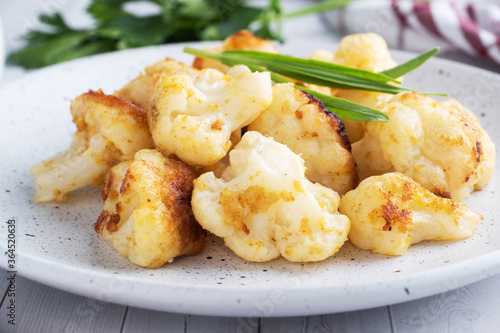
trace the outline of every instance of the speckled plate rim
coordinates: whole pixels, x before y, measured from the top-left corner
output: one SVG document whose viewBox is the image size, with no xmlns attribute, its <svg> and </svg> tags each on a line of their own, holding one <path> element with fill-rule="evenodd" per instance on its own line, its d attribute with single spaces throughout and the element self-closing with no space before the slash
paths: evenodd
<svg viewBox="0 0 500 333">
<path fill-rule="evenodd" d="M 210 288 L 179 283 L 172 285 L 155 281 L 145 282 L 133 277 L 121 276 L 106 272 L 92 271 L 73 265 L 45 259 L 34 253 L 19 252 L 20 269 L 18 273 L 25 277 L 59 289 L 100 300 L 156 310 L 207 315 L 238 316 L 242 317 L 307 315 L 357 310 L 412 300 L 451 290 L 488 277 L 500 272 L 500 249 L 493 252 L 452 264 L 407 275 L 403 274 L 395 278 L 375 280 L 371 282 L 352 282 L 341 284 L 333 283 L 327 287 L 287 286 L 272 289 L 266 286 L 240 288 L 236 287 Z M 29 80 L 31 75 L 44 75 L 60 67 L 78 66 L 83 61 L 90 61 L 97 57 L 108 57 L 112 59 L 117 53 L 92 57 L 46 68 L 27 75 L 18 80 Z M 442 67 L 498 75 L 466 65 L 442 59 L 430 59 Z M 395 57 L 408 58 L 413 53 L 398 51 L 390 51 Z M 148 48 L 138 50 L 130 50 L 119 52 L 122 56 L 131 55 L 136 52 L 148 52 Z M 59 272 L 63 271 L 66 279 L 53 274 L 55 267 Z M 147 292 L 150 288 L 157 289 L 157 293 Z M 4 244 L 0 243 L 0 250 L 6 251 Z M 4 260 L 0 266 L 7 270 Z M 317 45 L 324 45 L 325 41 L 320 41 Z M 196 43 L 191 45 L 206 45 Z M 173 45 L 168 47 L 181 47 Z"/>
<path fill-rule="evenodd" d="M 470 284 L 500 273 L 500 250 L 495 252 L 454 264 L 407 275 L 402 275 L 396 278 L 375 280 L 369 283 L 355 281 L 345 284 L 334 284 L 323 288 L 304 286 L 284 286 L 280 288 L 258 287 L 235 287 L 213 288 L 177 283 L 173 286 L 156 281 L 146 282 L 130 277 L 100 272 L 94 272 L 71 265 L 58 263 L 28 255 L 22 256 L 23 265 L 22 276 L 58 289 L 103 301 L 153 310 L 202 315 L 250 318 L 257 317 L 279 317 L 313 315 L 360 310 L 410 301 L 445 292 Z M 53 276 L 54 267 L 67 276 L 74 277 L 70 280 Z M 151 293 L 150 288 L 158 292 Z"/>
</svg>

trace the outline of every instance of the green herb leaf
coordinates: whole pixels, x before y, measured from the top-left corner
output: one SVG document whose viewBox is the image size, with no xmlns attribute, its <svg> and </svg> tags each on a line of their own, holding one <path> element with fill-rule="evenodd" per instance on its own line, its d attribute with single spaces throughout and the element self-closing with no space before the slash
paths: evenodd
<svg viewBox="0 0 500 333">
<path fill-rule="evenodd" d="M 257 65 L 268 66 L 266 65 L 285 68 L 291 71 L 297 70 L 302 72 L 306 72 L 312 76 L 325 79 L 325 80 L 341 78 L 352 79 L 359 79 L 360 83 L 365 79 L 380 82 L 386 82 L 390 81 L 397 82 L 393 78 L 383 74 L 375 73 L 370 71 L 339 65 L 333 63 L 310 59 L 305 59 L 284 55 L 253 51 L 232 50 L 223 52 L 223 55 L 234 56 L 243 61 L 252 62 Z"/>
<path fill-rule="evenodd" d="M 385 114 L 372 108 L 340 98 L 329 96 L 301 86 L 294 85 L 295 88 L 303 90 L 309 93 L 320 100 L 330 112 L 337 114 L 340 118 L 358 121 L 387 121 L 389 117 Z M 185 47 L 184 52 L 197 56 L 220 61 L 225 58 L 223 53 L 214 53 L 189 47 Z M 271 78 L 274 82 L 281 83 L 292 83 L 287 79 L 270 70 Z M 269 70 L 253 64 L 245 64 L 253 71 L 267 71 Z M 227 60 L 227 65 L 233 66 L 241 63 L 234 57 Z"/>
<path fill-rule="evenodd" d="M 43 23 L 53 27 L 54 28 L 56 28 L 58 32 L 70 31 L 72 30 L 65 22 L 62 16 L 58 13 L 53 13 L 55 14 L 42 14 L 39 16 L 39 20 Z"/>
<path fill-rule="evenodd" d="M 251 30 L 258 36 L 269 39 L 277 40 L 282 42 L 283 40 L 281 35 L 283 18 L 283 11 L 280 0 L 269 0 L 269 3 L 267 7 L 263 9 L 256 22 L 257 27 Z"/>
<path fill-rule="evenodd" d="M 304 8 L 292 13 L 284 14 L 280 0 L 267 0 L 264 4 L 247 0 L 142 0 L 157 6 L 160 13 L 146 18 L 133 15 L 127 11 L 126 4 L 138 0 L 91 0 L 86 10 L 95 21 L 91 28 L 84 30 L 74 30 L 65 23 L 60 13 L 49 15 L 41 15 L 39 19 L 42 24 L 42 29 L 29 31 L 24 37 L 29 45 L 9 56 L 9 61 L 28 68 L 42 67 L 67 59 L 119 49 L 173 42 L 183 42 L 199 40 L 221 40 L 242 29 L 248 29 L 259 37 L 283 41 L 281 33 L 282 20 L 286 17 L 295 17 L 327 10 L 348 2 L 348 0 L 330 0 Z M 72 43 L 77 40 L 76 35 L 81 33 L 87 34 L 88 38 L 81 38 L 79 43 Z M 61 44 L 65 44 L 64 54 L 56 55 L 62 48 Z M 35 59 L 39 51 L 41 59 Z M 99 44 L 92 47 L 90 43 Z M 73 51 L 73 55 L 65 53 Z"/>
<path fill-rule="evenodd" d="M 284 18 L 292 18 L 316 13 L 321 12 L 332 10 L 340 8 L 353 1 L 354 0 L 328 0 L 326 1 L 322 1 L 317 4 L 288 13 L 284 15 Z"/>
<path fill-rule="evenodd" d="M 114 20 L 121 12 L 119 4 L 115 4 L 111 1 L 97 0 L 93 0 L 87 8 L 87 12 L 97 21 L 102 25 L 105 22 L 110 22 Z"/>
<path fill-rule="evenodd" d="M 304 90 L 320 100 L 328 110 L 336 114 L 341 118 L 350 120 L 367 122 L 372 121 L 386 121 L 390 118 L 384 113 L 366 106 L 343 99 L 323 94 L 316 91 L 304 88 L 305 87 L 296 86 L 297 89 Z"/>
<path fill-rule="evenodd" d="M 199 56 L 214 59 L 230 66 L 237 64 L 253 65 L 263 67 L 272 72 L 274 72 L 293 79 L 308 83 L 335 88 L 344 89 L 353 89 L 385 93 L 396 94 L 402 92 L 410 92 L 416 90 L 393 85 L 386 83 L 389 81 L 395 81 L 395 79 L 383 73 L 375 73 L 367 71 L 315 60 L 303 59 L 294 57 L 254 51 L 228 51 L 217 54 L 186 48 L 186 52 Z M 435 95 L 443 95 L 434 93 L 425 93 Z"/>
<path fill-rule="evenodd" d="M 71 56 L 71 53 L 77 50 L 75 48 L 89 38 L 89 33 L 84 31 L 77 31 L 58 36 L 56 35 L 46 39 L 44 43 L 32 45 L 24 49 L 9 55 L 8 60 L 10 62 L 21 64 L 26 68 L 36 68 L 65 61 L 69 59 L 75 59 L 76 55 Z"/>
<path fill-rule="evenodd" d="M 248 28 L 251 23 L 259 19 L 259 15 L 262 13 L 262 9 L 250 7 L 242 7 L 244 6 L 235 8 L 231 16 L 217 24 L 217 28 L 220 33 L 220 39 L 224 38 L 232 34 L 237 31 Z"/>
<path fill-rule="evenodd" d="M 382 112 L 360 104 L 343 99 L 323 94 L 313 90 L 294 84 L 294 88 L 302 90 L 312 95 L 320 100 L 330 112 L 334 113 L 341 118 L 357 121 L 362 121 L 366 122 L 371 121 L 386 121 L 390 118 Z M 271 72 L 271 78 L 274 82 L 281 83 L 290 83 L 291 81 L 275 73 Z M 263 69 L 255 66 L 248 67 L 253 71 L 264 71 Z"/>
<path fill-rule="evenodd" d="M 416 57 L 411 59 L 408 61 L 390 69 L 380 72 L 381 73 L 393 78 L 398 78 L 404 75 L 417 68 L 438 52 L 439 48 L 438 47 L 421 54 Z"/>
<path fill-rule="evenodd" d="M 386 83 L 388 81 L 394 81 L 394 79 L 386 75 L 320 61 L 254 51 L 227 51 L 222 53 L 221 62 L 225 63 L 226 57 L 231 58 L 231 64 L 236 59 L 243 64 L 251 64 L 264 67 L 269 70 L 293 79 L 313 84 L 335 88 L 344 89 L 353 89 L 395 94 L 402 92 L 414 91 L 414 89 L 408 89 Z"/>
<path fill-rule="evenodd" d="M 435 54 L 437 50 L 431 50 L 387 71 L 380 73 L 375 73 L 320 61 L 254 51 L 228 51 L 220 53 L 216 53 L 185 47 L 184 51 L 195 56 L 217 60 L 227 65 L 232 66 L 239 64 L 247 65 L 253 71 L 270 71 L 272 80 L 278 83 L 290 82 L 287 77 L 307 83 L 323 86 L 345 89 L 357 89 L 387 93 L 395 93 L 412 91 L 414 90 L 388 84 L 387 82 L 395 81 L 395 78 L 407 73 L 419 66 Z M 311 94 L 323 102 L 327 109 L 337 114 L 340 118 L 361 121 L 388 121 L 387 115 L 377 110 L 342 99 L 330 96 L 302 87 L 295 85 L 296 89 L 301 89 Z"/>
<path fill-rule="evenodd" d="M 161 16 L 136 17 L 125 12 L 108 25 L 108 28 L 115 28 L 116 30 L 121 32 L 120 37 L 120 49 L 160 44 L 166 37 L 170 33 L 168 29 L 165 29 Z"/>
</svg>

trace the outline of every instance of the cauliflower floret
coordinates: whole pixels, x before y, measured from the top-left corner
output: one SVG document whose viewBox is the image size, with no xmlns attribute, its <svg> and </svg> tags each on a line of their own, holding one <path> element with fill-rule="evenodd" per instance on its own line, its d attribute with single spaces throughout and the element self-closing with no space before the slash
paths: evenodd
<svg viewBox="0 0 500 333">
<path fill-rule="evenodd" d="M 256 131 L 274 138 L 278 142 L 285 144 L 295 153 L 300 155 L 304 159 L 306 168 L 306 175 L 311 181 L 320 183 L 325 186 L 329 187 L 342 194 L 354 188 L 358 179 L 354 160 L 350 152 L 351 146 L 342 122 L 337 116 L 328 111 L 320 101 L 302 90 L 294 89 L 292 84 L 278 84 L 273 87 L 273 100 L 269 107 L 247 128 L 252 131 Z"/>
<path fill-rule="evenodd" d="M 220 179 L 216 178 L 212 172 L 205 173 L 195 180 L 192 202 L 193 211 L 198 222 L 207 230 L 223 238 L 226 245 L 238 255 L 246 260 L 259 262 L 271 260 L 281 255 L 290 261 L 298 262 L 319 261 L 335 254 L 346 240 L 350 222 L 347 217 L 338 213 L 340 198 L 336 192 L 319 184 L 311 182 L 305 178 L 303 160 L 287 147 L 257 132 L 250 131 L 245 133 L 240 142 L 230 153 L 230 165 L 223 173 Z"/>
<path fill-rule="evenodd" d="M 340 41 L 338 49 L 334 56 L 333 62 L 337 64 L 360 69 L 368 70 L 374 72 L 380 72 L 396 66 L 397 64 L 392 58 L 389 52 L 386 41 L 380 35 L 373 33 L 361 33 L 359 34 L 353 34 L 346 36 Z"/>
<path fill-rule="evenodd" d="M 198 176 L 206 172 L 212 172 L 217 176 L 215 177 L 220 177 L 222 173 L 229 165 L 229 154 L 226 154 L 223 158 L 214 164 L 206 166 L 194 165 L 193 168 L 197 175 Z M 231 133 L 230 139 L 232 144 L 231 149 L 241 140 L 243 129 L 239 129 Z"/>
<path fill-rule="evenodd" d="M 68 192 L 89 185 L 100 186 L 109 168 L 121 161 L 131 159 L 139 149 L 153 147 L 153 142 L 148 128 L 146 112 L 137 106 L 113 96 L 105 94 L 100 90 L 96 92 L 91 91 L 76 98 L 71 104 L 71 113 L 77 128 L 70 146 L 66 151 L 58 153 L 53 157 L 32 166 L 30 172 L 34 175 L 37 189 L 35 202 L 64 201 Z"/>
<path fill-rule="evenodd" d="M 160 75 L 171 76 L 169 75 L 178 74 L 195 75 L 199 72 L 194 68 L 170 58 L 166 58 L 151 66 L 146 67 L 144 75 L 141 73 L 138 77 L 128 83 L 119 90 L 114 93 L 114 95 L 137 105 L 147 111 L 148 109 L 155 83 Z"/>
<path fill-rule="evenodd" d="M 327 51 L 319 50 L 312 54 L 309 58 L 318 60 L 330 62 L 341 65 L 370 71 L 375 72 L 380 72 L 394 67 L 398 64 L 392 59 L 385 41 L 381 36 L 373 33 L 350 34 L 340 41 L 339 47 L 335 54 L 332 54 Z M 359 90 L 353 90 L 333 89 L 331 94 L 337 97 L 346 99 L 369 107 L 376 108 L 381 104 L 392 98 L 391 94 L 382 93 Z M 356 142 L 362 138 L 364 131 L 362 122 L 347 120 L 343 120 L 351 142 Z"/>
<path fill-rule="evenodd" d="M 495 148 L 492 141 L 475 116 L 456 101 L 450 101 L 438 103 L 432 98 L 414 93 L 402 93 L 395 96 L 387 103 L 378 108 L 389 116 L 389 121 L 365 123 L 366 133 L 362 140 L 353 144 L 352 152 L 358 166 L 361 179 L 373 175 L 394 171 L 403 173 L 436 195 L 459 201 L 465 198 L 475 189 L 480 189 L 488 183 L 493 173 L 495 160 Z"/>
<path fill-rule="evenodd" d="M 158 82 L 153 96 L 148 114 L 149 125 L 156 145 L 165 155 L 174 154 L 187 163 L 193 165 L 211 165 L 223 158 L 231 147 L 230 137 L 232 132 L 247 125 L 257 118 L 264 109 L 272 102 L 272 84 L 269 73 L 253 73 L 245 66 L 239 65 L 231 68 L 226 75 L 215 69 L 205 69 L 193 77 L 185 75 L 175 75 L 161 78 Z"/>
<path fill-rule="evenodd" d="M 104 204 L 104 209 L 94 226 L 97 233 L 118 252 L 134 263 L 138 265 L 150 268 L 157 268 L 181 255 L 193 255 L 199 252 L 203 246 L 205 233 L 193 217 L 190 203 L 195 175 L 188 165 L 182 162 L 164 157 L 157 149 L 144 149 L 137 152 L 133 160 L 120 163 L 111 169 L 108 174 L 102 192 L 102 197 Z"/>
<path fill-rule="evenodd" d="M 476 148 L 478 151 L 477 160 L 479 158 L 477 170 L 477 180 L 473 188 L 468 189 L 470 194 L 474 190 L 479 190 L 487 185 L 492 178 L 495 167 L 496 148 L 488 133 L 482 128 L 478 118 L 473 113 L 473 112 L 464 107 L 461 103 L 453 99 L 445 101 L 438 104 L 445 109 L 451 109 L 466 118 L 465 122 L 467 127 L 471 126 L 468 121 L 473 123 L 473 128 L 477 129 L 476 135 L 481 139 L 476 142 Z"/>
<path fill-rule="evenodd" d="M 359 186 L 342 197 L 340 207 L 340 212 L 348 216 L 352 223 L 348 238 L 356 247 L 376 253 L 388 255 L 403 255 L 411 245 L 424 240 L 460 240 L 471 236 L 477 223 L 483 219 L 480 215 L 469 209 L 463 204 L 449 199 L 438 197 L 426 190 L 408 177 L 400 173 L 395 172 L 369 178 L 361 182 Z"/>
<path fill-rule="evenodd" d="M 212 48 L 208 48 L 205 50 L 216 53 L 220 53 L 224 51 L 237 50 L 242 50 L 257 51 L 277 54 L 278 52 L 277 48 L 270 40 L 261 38 L 253 34 L 247 30 L 241 30 L 226 38 L 222 43 L 221 47 Z M 198 69 L 213 68 L 225 73 L 229 70 L 230 67 L 223 64 L 216 60 L 196 57 L 192 66 Z"/>
</svg>

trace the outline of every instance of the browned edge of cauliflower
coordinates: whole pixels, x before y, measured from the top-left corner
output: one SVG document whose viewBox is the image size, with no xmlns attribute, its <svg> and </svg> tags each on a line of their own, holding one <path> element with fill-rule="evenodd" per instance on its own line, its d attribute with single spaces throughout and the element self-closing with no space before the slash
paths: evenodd
<svg viewBox="0 0 500 333">
<path fill-rule="evenodd" d="M 153 143 L 147 122 L 147 115 L 144 110 L 133 104 L 114 96 L 104 94 L 101 90 L 81 94 L 71 102 L 71 110 L 73 121 L 76 125 L 76 131 L 69 148 L 47 160 L 35 164 L 29 171 L 35 176 L 35 182 L 37 187 L 36 202 L 59 201 L 65 201 L 67 192 L 89 185 L 100 186 L 109 168 L 122 161 L 131 159 L 136 152 L 143 148 L 151 148 Z"/>
<path fill-rule="evenodd" d="M 351 227 L 348 237 L 355 246 L 364 250 L 370 250 L 374 253 L 389 255 L 403 255 L 408 249 L 410 245 L 425 240 L 460 240 L 471 236 L 477 223 L 482 219 L 481 215 L 467 208 L 463 203 L 436 196 L 422 187 L 410 178 L 400 173 L 394 172 L 378 176 L 373 176 L 362 181 L 359 186 L 342 197 L 339 210 L 343 214 L 347 215 L 351 221 Z"/>
<path fill-rule="evenodd" d="M 352 152 L 358 166 L 361 179 L 371 176 L 393 171 L 401 172 L 410 177 L 436 195 L 460 201 L 469 195 L 473 191 L 484 187 L 489 181 L 493 173 L 496 153 L 494 144 L 473 113 L 456 101 L 438 102 L 430 97 L 413 92 L 396 94 L 391 100 L 381 105 L 378 109 L 389 116 L 388 122 L 370 122 L 365 124 L 365 137 L 352 145 Z"/>
<path fill-rule="evenodd" d="M 95 231 L 118 252 L 138 265 L 150 268 L 157 268 L 181 255 L 193 255 L 199 252 L 204 244 L 205 232 L 195 220 L 190 204 L 193 187 L 193 182 L 196 176 L 193 170 L 183 162 L 165 157 L 156 149 L 144 149 L 136 153 L 132 161 L 123 162 L 112 168 L 108 173 L 102 192 L 104 208 L 97 221 L 94 225 Z"/>
<path fill-rule="evenodd" d="M 198 71 L 194 68 L 171 58 L 166 58 L 157 62 L 154 65 L 145 67 L 144 74 L 140 73 L 138 77 L 129 82 L 119 90 L 115 91 L 114 95 L 137 105 L 147 111 L 153 92 L 155 83 L 161 75 L 170 76 L 170 75 L 179 74 L 195 75 Z"/>
<path fill-rule="evenodd" d="M 248 129 L 270 136 L 278 142 L 286 145 L 295 153 L 300 155 L 304 160 L 306 168 L 306 177 L 313 181 L 333 189 L 340 194 L 344 194 L 355 187 L 358 181 L 356 166 L 351 151 L 351 145 L 342 121 L 334 114 L 328 111 L 320 101 L 304 91 L 294 88 L 292 84 L 276 84 L 273 88 L 273 101 L 265 111 L 253 122 L 249 125 Z"/>
<path fill-rule="evenodd" d="M 222 43 L 221 47 L 211 48 L 207 48 L 208 51 L 219 53 L 225 51 L 235 50 L 256 51 L 278 54 L 278 49 L 269 39 L 264 39 L 255 35 L 249 31 L 244 29 L 237 32 L 227 37 Z M 193 67 L 198 69 L 213 68 L 225 73 L 230 68 L 216 60 L 197 57 L 196 56 L 193 62 Z"/>
</svg>

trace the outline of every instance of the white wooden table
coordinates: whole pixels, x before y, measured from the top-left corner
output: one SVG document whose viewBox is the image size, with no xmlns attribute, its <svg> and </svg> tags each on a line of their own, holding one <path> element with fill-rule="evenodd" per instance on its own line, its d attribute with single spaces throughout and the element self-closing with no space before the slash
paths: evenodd
<svg viewBox="0 0 500 333">
<path fill-rule="evenodd" d="M 7 323 L 6 294 L 8 283 L 6 270 L 0 269 L 0 332 L 152 332 L 293 332 L 500 332 L 500 274 L 452 291 L 410 302 L 359 311 L 315 316 L 280 318 L 245 318 L 213 317 L 159 312 L 108 303 L 64 292 L 18 276 L 16 283 L 16 329 Z M 88 1 L 8 1 L 1 0 L 0 5 L 0 17 L 3 23 L 8 50 L 16 45 L 15 38 L 33 24 L 35 15 L 41 11 L 59 9 L 84 25 L 86 18 L 80 14 Z M 285 35 L 294 37 L 327 36 L 334 42 L 339 39 L 328 31 L 318 17 L 307 17 L 285 24 Z M 24 75 L 24 70 L 14 66 L 7 66 L 0 81 L 0 86 Z M 500 67 L 475 60 L 459 54 L 448 54 L 448 57 L 477 64 L 500 73 Z M 285 1 L 287 6 L 305 5 L 305 1 Z"/>
</svg>

